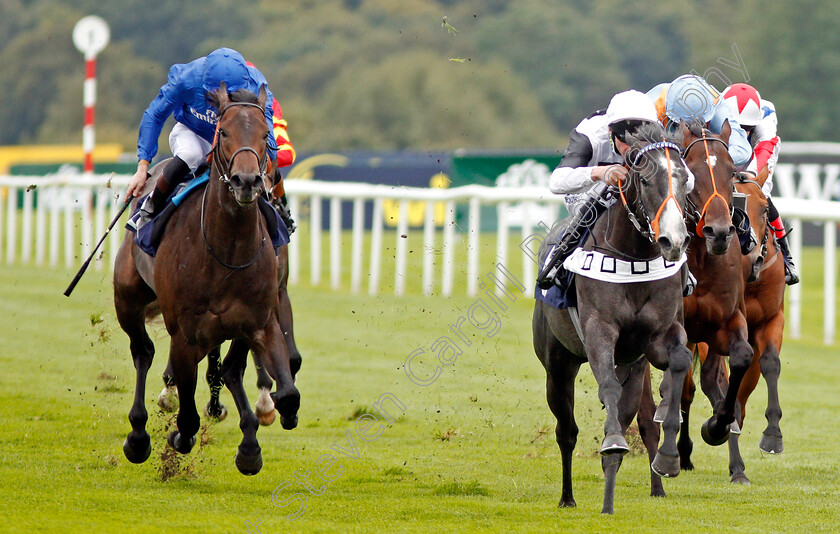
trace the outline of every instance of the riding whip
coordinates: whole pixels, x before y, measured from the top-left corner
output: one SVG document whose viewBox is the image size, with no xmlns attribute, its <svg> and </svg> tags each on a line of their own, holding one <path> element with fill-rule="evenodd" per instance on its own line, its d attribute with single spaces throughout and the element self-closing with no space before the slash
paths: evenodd
<svg viewBox="0 0 840 534">
<path fill-rule="evenodd" d="M 91 253 L 67 288 L 64 293 L 68 298 L 85 272 L 95 255 L 97 251 L 127 208 L 128 208 L 134 197 L 129 196 L 117 214 L 108 227 L 105 233 L 96 245 Z"/>
</svg>

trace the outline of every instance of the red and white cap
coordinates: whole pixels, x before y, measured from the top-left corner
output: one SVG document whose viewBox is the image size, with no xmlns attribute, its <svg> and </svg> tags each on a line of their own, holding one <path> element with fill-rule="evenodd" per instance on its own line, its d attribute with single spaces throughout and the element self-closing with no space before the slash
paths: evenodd
<svg viewBox="0 0 840 534">
<path fill-rule="evenodd" d="M 732 113 L 738 121 L 741 126 L 755 126 L 761 121 L 762 117 L 760 95 L 756 89 L 749 85 L 744 83 L 737 83 L 730 86 L 724 91 L 723 96 Z"/>
</svg>

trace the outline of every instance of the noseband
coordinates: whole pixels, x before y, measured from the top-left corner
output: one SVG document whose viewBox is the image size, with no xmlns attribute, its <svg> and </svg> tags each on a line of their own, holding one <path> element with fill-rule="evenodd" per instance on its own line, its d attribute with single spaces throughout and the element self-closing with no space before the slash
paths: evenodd
<svg viewBox="0 0 840 534">
<path fill-rule="evenodd" d="M 625 164 L 631 169 L 636 168 L 646 153 L 656 150 L 664 150 L 666 156 L 668 180 L 668 195 L 664 198 L 655 215 L 651 220 L 644 206 L 637 197 L 636 202 L 644 220 L 647 224 L 647 228 L 643 228 L 626 199 L 623 185 L 619 184 L 620 197 L 630 220 L 636 229 L 644 236 L 653 243 L 659 232 L 659 221 L 669 199 L 673 199 L 682 213 L 682 208 L 674 195 L 670 151 L 672 149 L 680 153 L 680 147 L 670 142 L 663 141 L 644 146 L 636 152 L 631 162 L 625 158 Z M 631 178 L 635 184 L 637 176 L 640 182 L 641 173 L 634 171 Z"/>
<path fill-rule="evenodd" d="M 259 164 L 259 176 L 262 181 L 264 191 L 267 191 L 266 182 L 267 179 L 266 170 L 268 163 L 268 151 L 266 150 L 261 158 L 255 149 L 249 146 L 245 146 L 241 147 L 234 152 L 228 160 L 224 161 L 220 147 L 221 143 L 219 132 L 222 118 L 227 110 L 235 106 L 242 106 L 255 107 L 264 113 L 264 108 L 257 104 L 248 102 L 231 102 L 220 113 L 213 144 L 211 151 L 213 160 L 220 173 L 219 179 L 228 187 L 229 191 L 233 192 L 233 188 L 230 182 L 231 180 L 229 175 L 234 160 L 237 155 L 243 152 L 248 152 L 253 153 Z"/>
<path fill-rule="evenodd" d="M 696 232 L 699 237 L 703 236 L 703 228 L 705 224 L 705 215 L 708 208 L 713 199 L 718 198 L 723 201 L 730 213 L 731 218 L 732 208 L 727 200 L 718 192 L 714 173 L 710 158 L 709 149 L 707 141 L 714 141 L 723 144 L 728 152 L 728 145 L 724 140 L 714 137 L 706 137 L 704 130 L 703 136 L 691 142 L 682 152 L 683 159 L 687 158 L 690 149 L 697 143 L 702 142 L 704 146 L 706 157 L 706 162 L 710 173 L 713 190 L 713 194 L 709 197 L 699 212 L 695 210 L 691 217 L 697 221 L 696 228 Z"/>
</svg>

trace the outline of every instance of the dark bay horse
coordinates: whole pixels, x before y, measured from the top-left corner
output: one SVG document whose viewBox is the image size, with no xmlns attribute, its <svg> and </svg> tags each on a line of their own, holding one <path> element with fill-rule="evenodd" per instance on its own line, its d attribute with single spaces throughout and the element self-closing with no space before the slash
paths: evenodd
<svg viewBox="0 0 840 534">
<path fill-rule="evenodd" d="M 571 313 L 536 300 L 532 324 L 534 349 L 546 371 L 547 401 L 557 420 L 556 439 L 561 452 L 563 469 L 561 507 L 576 506 L 572 489 L 571 464 L 578 431 L 574 416 L 574 380 L 582 364 L 588 362 L 598 383 L 600 400 L 606 408 L 605 435 L 600 450 L 606 478 L 602 513 L 613 513 L 615 480 L 624 453 L 630 450 L 623 434 L 636 414 L 648 361 L 659 369 L 668 369 L 680 385 L 691 363 L 682 322 L 682 276 L 677 272 L 659 280 L 627 283 L 609 282 L 578 276 L 576 281 L 581 339 Z M 644 127 L 630 142 L 632 154 L 644 156 L 630 160 L 629 180 L 622 184 L 622 202 L 617 202 L 597 221 L 583 247 L 585 251 L 605 251 L 610 257 L 637 262 L 676 262 L 682 258 L 689 241 L 684 219 L 686 173 L 679 155 L 679 148 L 670 143 L 662 143 L 665 133 L 659 124 Z M 663 424 L 665 442 L 652 458 L 651 469 L 665 476 L 675 476 L 680 472 L 676 439 L 679 428 L 679 409 L 673 404 Z M 545 258 L 562 228 L 557 224 L 541 246 L 540 257 Z M 617 376 L 616 365 L 623 366 L 621 382 Z M 680 391 L 675 388 L 673 403 L 679 402 Z"/>
<path fill-rule="evenodd" d="M 302 364 L 302 359 L 294 338 L 292 307 L 288 291 L 288 250 L 286 244 L 278 250 L 278 258 L 280 321 L 289 355 L 291 372 L 294 379 Z M 221 421 L 227 416 L 227 409 L 220 401 L 219 397 L 222 386 L 220 347 L 215 347 L 208 355 L 208 364 L 206 379 L 210 389 L 211 396 L 205 408 L 205 414 Z M 254 362 L 257 375 L 257 385 L 260 392 L 254 410 L 261 425 L 266 426 L 273 424 L 276 412 L 270 394 L 273 382 L 265 367 L 254 357 Z M 163 411 L 172 412 L 176 410 L 178 405 L 177 392 L 172 372 L 172 364 L 170 359 L 163 375 L 164 387 L 158 398 L 158 403 Z M 229 353 L 236 353 L 243 350 L 248 351 L 247 344 L 234 340 L 229 349 Z"/>
<path fill-rule="evenodd" d="M 244 90 L 229 95 L 224 84 L 212 98 L 220 114 L 208 184 L 202 194 L 188 196 L 171 218 L 153 263 L 153 277 L 148 276 L 149 257 L 142 253 L 133 242 L 133 234 L 127 234 L 116 257 L 114 280 L 116 312 L 121 326 L 128 335 L 137 376 L 134 401 L 129 416 L 132 428 L 123 446 L 126 457 L 134 463 L 143 463 L 151 453 L 150 437 L 144 428 L 148 417 L 144 400 L 146 376 L 153 359 L 154 346 L 146 331 L 145 320 L 149 311 L 158 307 L 170 337 L 170 360 L 180 399 L 177 429 L 168 436 L 169 444 L 182 455 L 191 451 L 200 422 L 194 401 L 198 362 L 224 341 L 234 339 L 248 347 L 277 383 L 277 391 L 270 394 L 286 428 L 294 428 L 301 397 L 292 380 L 289 356 L 279 319 L 278 266 L 265 221 L 256 203 L 265 181 L 268 127 L 264 117 L 266 92 L 263 86 L 258 96 Z M 259 424 L 248 402 L 242 382 L 248 351 L 239 351 L 226 356 L 220 374 L 232 394 L 239 412 L 243 439 L 238 448 L 235 463 L 242 474 L 256 474 L 262 467 L 261 449 L 255 437 Z"/>
<path fill-rule="evenodd" d="M 783 451 L 782 435 L 779 423 L 782 414 L 778 393 L 778 381 L 781 364 L 779 355 L 782 344 L 784 324 L 784 306 L 785 276 L 782 255 L 776 248 L 774 239 L 769 239 L 767 222 L 768 202 L 761 189 L 768 173 L 763 173 L 754 181 L 739 176 L 734 185 L 738 191 L 747 195 L 747 207 L 752 226 L 761 243 L 751 254 L 742 258 L 742 275 L 746 282 L 744 295 L 750 343 L 753 350 L 753 359 L 738 390 L 737 398 L 740 408 L 738 423 L 742 428 L 745 417 L 747 400 L 755 388 L 761 375 L 766 379 L 768 393 L 768 402 L 765 414 L 768 423 L 758 446 L 763 452 L 779 454 Z M 698 344 L 698 354 L 705 367 L 718 368 L 714 374 L 719 391 L 728 390 L 728 375 L 724 359 L 720 355 L 710 351 L 706 344 Z M 730 456 L 729 467 L 731 482 L 749 484 L 739 447 L 738 434 L 732 433 L 728 439 Z M 687 426 L 685 423 L 680 434 L 679 445 L 682 459 L 690 462 L 691 444 Z M 687 379 L 683 393 L 682 408 L 687 415 L 694 396 L 694 382 Z"/>
<path fill-rule="evenodd" d="M 684 158 L 695 177 L 695 188 L 689 196 L 689 202 L 698 209 L 691 220 L 696 224 L 688 254 L 689 268 L 698 280 L 694 293 L 684 299 L 686 332 L 691 343 L 706 343 L 718 354 L 729 356 L 731 377 L 729 388 L 723 391 L 716 387 L 717 366 L 703 365 L 701 375 L 701 383 L 713 407 L 714 413 L 701 427 L 701 436 L 710 445 L 720 445 L 728 439 L 731 425 L 736 419 L 736 400 L 738 388 L 752 360 L 752 349 L 749 344 L 744 297 L 745 282 L 742 273 L 742 255 L 737 239 L 732 247 L 732 238 L 736 233 L 731 213 L 735 167 L 728 152 L 729 124 L 725 124 L 719 136 L 713 134 L 695 122 L 683 128 Z M 683 467 L 689 467 L 683 460 Z"/>
</svg>

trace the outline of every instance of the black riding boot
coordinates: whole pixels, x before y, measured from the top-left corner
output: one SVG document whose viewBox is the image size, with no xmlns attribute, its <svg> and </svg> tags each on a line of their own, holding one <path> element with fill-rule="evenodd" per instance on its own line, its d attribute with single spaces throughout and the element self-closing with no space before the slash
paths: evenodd
<svg viewBox="0 0 840 534">
<path fill-rule="evenodd" d="M 555 278 L 560 274 L 563 262 L 581 243 L 583 237 L 588 229 L 592 227 L 598 218 L 609 206 L 612 199 L 612 192 L 608 189 L 604 189 L 599 196 L 593 196 L 587 199 L 578 209 L 574 216 L 569 222 L 564 233 L 551 252 L 552 256 L 544 265 L 537 276 L 537 286 L 541 289 L 547 289 L 554 285 Z"/>
<path fill-rule="evenodd" d="M 296 230 L 295 222 L 291 215 L 291 214 L 287 199 L 284 190 L 279 197 L 272 195 L 272 204 L 277 211 L 287 228 L 290 235 Z M 281 182 L 282 176 L 279 169 L 275 169 L 274 175 L 272 180 L 275 186 Z"/>
<path fill-rule="evenodd" d="M 779 250 L 783 255 L 785 271 L 785 281 L 787 285 L 793 285 L 799 283 L 800 279 L 795 265 L 792 259 L 787 238 L 787 233 L 782 238 L 777 237 L 776 242 Z"/>
<path fill-rule="evenodd" d="M 150 221 L 163 210 L 167 203 L 170 195 L 174 190 L 177 185 L 184 181 L 190 171 L 189 166 L 182 160 L 176 156 L 167 164 L 157 182 L 154 190 L 144 202 L 140 209 L 142 220 L 140 226 Z"/>
<path fill-rule="evenodd" d="M 739 208 L 733 209 L 732 222 L 736 229 L 736 233 L 738 237 L 741 249 L 742 255 L 746 255 L 750 253 L 758 243 L 755 233 L 750 224 L 749 218 L 746 212 Z"/>
</svg>

